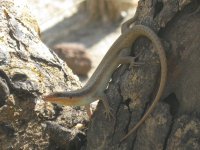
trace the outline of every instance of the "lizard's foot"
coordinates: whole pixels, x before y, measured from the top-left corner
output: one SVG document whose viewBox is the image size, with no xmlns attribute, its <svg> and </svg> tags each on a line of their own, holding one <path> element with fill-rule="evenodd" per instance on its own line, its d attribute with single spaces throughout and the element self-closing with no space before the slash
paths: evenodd
<svg viewBox="0 0 200 150">
<path fill-rule="evenodd" d="M 104 110 L 104 114 L 106 119 L 111 120 L 113 117 L 114 119 L 114 116 L 112 112 L 112 109 L 110 107 L 107 111 L 107 109 Z"/>
<path fill-rule="evenodd" d="M 124 57 L 120 57 L 119 62 L 121 64 L 130 64 L 130 67 L 143 65 L 145 63 L 143 62 L 136 62 L 135 60 L 138 56 L 135 57 L 131 56 L 122 56 Z"/>
<path fill-rule="evenodd" d="M 110 121 L 112 117 L 113 119 L 114 117 L 114 116 L 112 112 L 112 109 L 109 105 L 108 100 L 106 95 L 104 94 L 101 98 L 102 101 L 105 109 L 104 112 L 105 117 L 109 119 Z"/>
<path fill-rule="evenodd" d="M 103 99 L 102 101 L 105 109 L 104 112 L 105 117 L 109 120 L 112 120 L 110 119 L 115 117 L 114 116 L 112 112 L 112 109 L 109 105 L 107 99 Z"/>
</svg>

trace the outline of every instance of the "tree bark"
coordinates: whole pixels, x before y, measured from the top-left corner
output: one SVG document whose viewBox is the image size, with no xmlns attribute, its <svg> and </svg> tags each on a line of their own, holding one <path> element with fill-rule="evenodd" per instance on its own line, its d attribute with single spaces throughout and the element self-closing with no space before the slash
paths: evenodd
<svg viewBox="0 0 200 150">
<path fill-rule="evenodd" d="M 71 149 L 104 150 L 111 149 L 128 150 L 133 149 L 137 150 L 178 149 L 199 149 L 200 145 L 200 102 L 199 98 L 200 80 L 199 76 L 200 54 L 199 44 L 200 34 L 198 34 L 200 29 L 200 3 L 196 0 L 191 1 L 173 0 L 143 0 L 139 1 L 134 24 L 142 24 L 148 26 L 154 30 L 162 40 L 166 51 L 168 64 L 168 77 L 166 89 L 161 100 L 154 111 L 140 128 L 122 143 L 119 143 L 120 139 L 137 123 L 148 108 L 155 96 L 160 76 L 160 65 L 158 57 L 151 43 L 146 38 L 140 38 L 133 44 L 132 49 L 133 55 L 140 53 L 138 60 L 145 63 L 138 67 L 121 66 L 113 73 L 112 80 L 109 84 L 108 88 L 105 92 L 108 98 L 111 107 L 115 116 L 112 120 L 107 120 L 103 114 L 104 108 L 102 103 L 100 102 L 89 124 L 87 132 L 87 142 L 83 132 L 74 128 L 75 125 L 86 120 L 85 113 L 82 108 L 63 107 L 50 104 L 42 101 L 41 95 L 54 91 L 74 89 L 80 87 L 79 83 L 68 67 L 51 51 L 40 41 L 38 34 L 38 27 L 36 21 L 28 18 L 32 18 L 26 6 L 22 5 L 22 3 L 10 0 L 3 0 L 0 5 L 0 73 L 0 110 L 1 114 L 0 121 L 0 149 Z"/>
<path fill-rule="evenodd" d="M 85 133 L 73 127 L 80 123 L 84 124 L 88 119 L 85 110 L 81 107 L 77 107 L 73 108 L 69 107 L 63 107 L 46 103 L 42 99 L 42 94 L 47 94 L 53 91 L 60 90 L 66 90 L 80 88 L 80 83 L 77 78 L 61 59 L 59 59 L 55 53 L 47 48 L 42 42 L 39 37 L 39 29 L 36 21 L 32 15 L 24 1 L 4 0 L 0 2 L 0 87 L 0 149 L 4 150 L 9 149 L 47 149 L 66 148 L 71 149 L 75 148 L 80 149 L 80 143 L 84 141 L 85 137 Z"/>
<path fill-rule="evenodd" d="M 154 111 L 140 128 L 123 142 L 119 144 L 119 140 L 138 122 L 150 105 L 156 93 L 159 82 L 160 74 L 160 66 L 158 56 L 155 51 L 150 42 L 144 38 L 141 38 L 133 44 L 132 51 L 135 55 L 141 53 L 137 60 L 146 63 L 138 67 L 130 68 L 123 66 L 117 69 L 113 76 L 106 93 L 113 111 L 115 115 L 114 119 L 110 121 L 106 120 L 103 114 L 103 105 L 100 104 L 90 124 L 87 134 L 87 150 L 100 149 L 118 150 L 127 149 L 141 150 L 180 149 L 199 149 L 200 145 L 200 122 L 199 118 L 200 112 L 200 97 L 199 93 L 200 85 L 200 73 L 199 69 L 200 63 L 200 53 L 199 44 L 200 34 L 196 34 L 200 32 L 200 15 L 199 11 L 200 5 L 199 1 L 183 1 L 179 0 L 173 1 L 169 0 L 153 1 L 148 0 L 144 1 L 139 1 L 134 24 L 142 24 L 148 26 L 154 30 L 162 40 L 167 55 L 168 67 L 168 77 L 166 89 L 161 100 Z"/>
</svg>

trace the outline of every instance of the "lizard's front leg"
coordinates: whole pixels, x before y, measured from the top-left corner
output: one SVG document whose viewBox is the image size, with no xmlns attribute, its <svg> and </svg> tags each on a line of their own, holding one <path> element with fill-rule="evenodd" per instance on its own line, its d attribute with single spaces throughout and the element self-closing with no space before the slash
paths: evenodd
<svg viewBox="0 0 200 150">
<path fill-rule="evenodd" d="M 123 56 L 119 58 L 119 64 L 130 64 L 130 67 L 137 66 L 139 66 L 145 63 L 141 62 L 137 62 L 134 60 L 138 57 L 130 56 Z"/>
<path fill-rule="evenodd" d="M 135 56 L 131 56 L 129 55 L 131 50 L 130 48 L 124 48 L 121 52 L 118 58 L 116 59 L 118 59 L 118 63 L 121 64 L 130 64 L 130 67 L 137 66 L 139 66 L 145 63 L 142 62 L 136 62 L 136 60 L 139 56 L 141 53 L 140 53 Z"/>
</svg>

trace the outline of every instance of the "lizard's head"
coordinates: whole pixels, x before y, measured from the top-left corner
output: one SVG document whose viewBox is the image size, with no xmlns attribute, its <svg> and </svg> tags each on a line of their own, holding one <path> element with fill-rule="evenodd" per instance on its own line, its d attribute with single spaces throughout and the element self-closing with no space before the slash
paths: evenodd
<svg viewBox="0 0 200 150">
<path fill-rule="evenodd" d="M 49 95 L 43 96 L 43 100 L 46 101 L 53 103 L 64 105 L 71 106 L 76 106 L 80 105 L 81 98 L 76 96 L 66 95 L 66 93 L 62 92 L 57 92 L 53 93 Z"/>
</svg>

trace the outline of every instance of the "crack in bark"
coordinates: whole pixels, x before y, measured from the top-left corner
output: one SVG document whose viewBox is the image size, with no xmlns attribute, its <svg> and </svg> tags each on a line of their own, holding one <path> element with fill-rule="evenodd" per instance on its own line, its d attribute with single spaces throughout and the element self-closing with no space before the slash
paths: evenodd
<svg viewBox="0 0 200 150">
<path fill-rule="evenodd" d="M 165 97 L 165 101 L 170 107 L 170 113 L 172 117 L 171 124 L 169 125 L 169 129 L 167 135 L 166 133 L 166 137 L 163 145 L 163 150 L 166 150 L 168 145 L 167 146 L 168 142 L 168 141 L 172 132 L 173 127 L 175 120 L 176 117 L 175 117 L 178 112 L 179 104 L 175 94 L 174 93 L 170 94 L 166 99 Z"/>
<path fill-rule="evenodd" d="M 153 19 L 154 18 L 160 13 L 163 8 L 163 6 L 164 6 L 162 1 L 156 1 L 155 5 L 154 6 L 155 10 L 153 15 Z"/>
<path fill-rule="evenodd" d="M 120 107 L 122 103 L 120 102 L 117 107 L 115 115 L 115 119 L 114 126 L 113 130 L 112 137 L 113 138 L 116 131 L 117 123 L 118 125 L 117 119 L 117 115 L 119 112 Z M 120 96 L 121 96 L 121 95 L 120 94 Z"/>
<path fill-rule="evenodd" d="M 130 123 L 132 119 L 131 120 L 132 113 L 131 108 L 130 110 L 129 104 L 131 100 L 128 98 L 129 99 L 125 100 L 124 104 L 127 106 L 129 114 L 128 122 L 124 130 L 127 135 L 128 132 L 128 128 L 129 130 Z"/>
<path fill-rule="evenodd" d="M 173 127 L 175 118 L 176 117 L 172 115 L 172 120 L 170 126 L 169 125 L 169 130 L 166 136 L 163 146 L 163 150 L 166 150 L 167 148 L 168 141 L 172 132 Z"/>
</svg>

